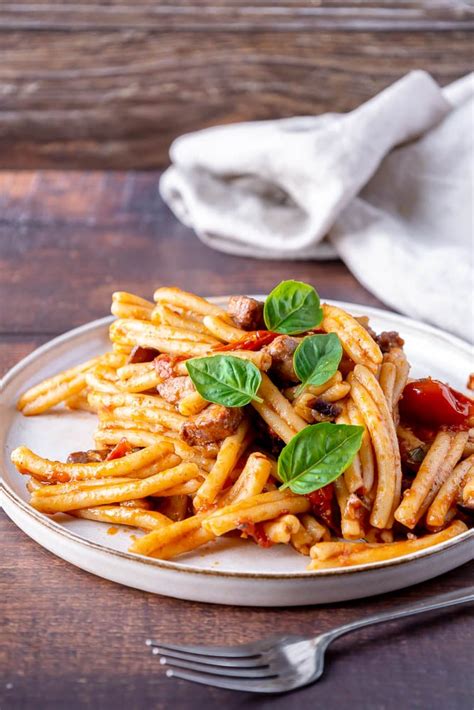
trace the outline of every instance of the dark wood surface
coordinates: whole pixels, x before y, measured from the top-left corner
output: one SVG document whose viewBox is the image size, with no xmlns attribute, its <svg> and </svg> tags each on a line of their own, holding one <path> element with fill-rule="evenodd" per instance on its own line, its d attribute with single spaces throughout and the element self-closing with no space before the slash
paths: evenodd
<svg viewBox="0 0 474 710">
<path fill-rule="evenodd" d="M 181 0 L 174 2 L 111 0 L 100 2 L 96 0 L 58 2 L 20 0 L 0 3 L 0 167 L 30 168 L 39 167 L 149 168 L 166 165 L 170 140 L 185 132 L 219 123 L 352 109 L 415 67 L 431 72 L 443 86 L 472 69 L 472 31 L 474 27 L 474 6 L 467 0 L 400 0 L 376 2 L 365 0 L 255 0 L 243 3 L 238 0 Z"/>
<path fill-rule="evenodd" d="M 229 257 L 202 245 L 192 232 L 181 225 L 160 200 L 157 189 L 159 173 L 51 172 L 0 173 L 0 241 L 2 252 L 0 263 L 0 304 L 16 303 L 16 308 L 5 307 L 0 324 L 0 334 L 35 333 L 53 335 L 108 313 L 113 290 L 128 290 L 149 298 L 158 284 L 173 282 L 201 294 L 218 295 L 233 292 L 268 291 L 282 279 L 295 277 L 315 282 L 322 295 L 376 305 L 379 301 L 360 286 L 339 261 L 307 262 L 255 261 L 249 258 Z"/>
<path fill-rule="evenodd" d="M 0 708 L 5 709 L 125 708 L 141 710 L 147 708 L 269 708 L 281 710 L 312 706 L 328 710 L 412 710 L 471 710 L 474 690 L 472 671 L 472 614 L 467 610 L 445 613 L 433 618 L 370 628 L 337 642 L 328 656 L 327 674 L 318 684 L 284 697 L 262 698 L 169 680 L 143 643 L 150 635 L 169 642 L 237 643 L 254 639 L 277 632 L 314 633 L 394 604 L 472 585 L 474 568 L 472 564 L 410 589 L 361 601 L 309 608 L 272 610 L 216 606 L 179 601 L 122 587 L 72 567 L 35 544 L 0 513 Z M 208 294 L 266 290 L 281 278 L 292 276 L 315 283 L 322 295 L 377 304 L 339 262 L 268 262 L 225 256 L 203 247 L 190 232 L 178 224 L 156 195 L 157 174 L 57 173 L 0 174 L 1 223 L 0 228 L 0 373 L 55 334 L 107 313 L 112 289 L 129 289 L 148 296 L 158 284 L 175 283 Z"/>
</svg>

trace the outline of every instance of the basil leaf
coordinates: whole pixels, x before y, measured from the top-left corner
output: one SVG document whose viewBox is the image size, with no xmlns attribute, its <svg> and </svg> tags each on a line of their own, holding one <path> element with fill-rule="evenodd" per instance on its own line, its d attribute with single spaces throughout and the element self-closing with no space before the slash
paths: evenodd
<svg viewBox="0 0 474 710">
<path fill-rule="evenodd" d="M 340 476 L 350 464 L 361 445 L 364 428 L 360 426 L 326 423 L 320 423 L 303 428 L 281 451 L 278 462 L 278 477 L 285 483 L 280 489 L 289 488 L 296 494 L 307 494 L 325 486 Z"/>
<path fill-rule="evenodd" d="M 323 315 L 318 294 L 312 286 L 298 281 L 290 280 L 281 282 L 267 297 L 264 307 L 264 320 L 268 329 L 274 332 L 289 334 L 302 333 L 320 324 Z"/>
<path fill-rule="evenodd" d="M 299 345 L 296 350 L 293 357 L 293 362 L 295 371 L 302 384 L 299 389 L 299 391 L 307 385 L 319 386 L 328 381 L 336 372 L 342 357 L 343 352 L 341 344 L 338 337 L 334 332 L 327 334 L 319 334 L 305 337 Z"/>
<path fill-rule="evenodd" d="M 260 371 L 252 362 L 230 355 L 217 355 L 209 357 L 195 358 L 186 361 L 186 367 L 196 389 L 203 398 L 210 402 L 230 407 L 240 407 L 248 404 L 254 399 L 262 403 L 262 399 L 256 396 L 262 380 Z"/>
</svg>

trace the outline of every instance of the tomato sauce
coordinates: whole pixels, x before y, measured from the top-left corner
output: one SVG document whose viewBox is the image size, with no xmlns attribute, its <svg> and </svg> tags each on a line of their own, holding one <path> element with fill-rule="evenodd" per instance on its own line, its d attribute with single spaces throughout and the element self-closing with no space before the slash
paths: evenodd
<svg viewBox="0 0 474 710">
<path fill-rule="evenodd" d="M 420 434 L 420 438 L 424 440 L 435 431 L 442 427 L 461 429 L 468 429 L 474 422 L 474 402 L 466 396 L 441 382 L 430 378 L 425 378 L 408 383 L 405 388 L 399 405 L 400 415 L 403 421 L 410 425 Z"/>
<path fill-rule="evenodd" d="M 333 504 L 334 496 L 334 485 L 331 483 L 307 495 L 312 507 L 315 516 L 318 517 L 333 530 L 337 528 L 334 516 Z"/>
<path fill-rule="evenodd" d="M 244 521 L 239 525 L 238 529 L 242 532 L 243 536 L 248 536 L 252 537 L 259 546 L 264 548 L 268 548 L 273 545 L 272 541 L 266 536 L 262 523 L 256 523 L 249 521 Z"/>
</svg>

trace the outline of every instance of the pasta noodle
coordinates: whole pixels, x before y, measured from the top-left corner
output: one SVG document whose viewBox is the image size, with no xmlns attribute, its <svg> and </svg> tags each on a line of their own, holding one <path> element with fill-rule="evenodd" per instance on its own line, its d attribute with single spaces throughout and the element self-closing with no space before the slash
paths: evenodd
<svg viewBox="0 0 474 710">
<path fill-rule="evenodd" d="M 194 502 L 194 506 L 196 510 L 207 508 L 213 503 L 222 489 L 227 478 L 234 467 L 237 461 L 242 443 L 247 433 L 248 426 L 245 421 L 240 426 L 236 433 L 226 438 L 223 443 L 220 449 L 215 463 L 202 485 L 197 492 Z"/>
<path fill-rule="evenodd" d="M 204 335 L 208 335 L 208 331 L 203 323 L 195 320 L 193 318 L 184 316 L 174 311 L 163 304 L 157 303 L 154 308 L 151 315 L 151 320 L 155 323 L 195 332 Z"/>
<path fill-rule="evenodd" d="M 349 401 L 347 406 L 349 419 L 352 425 L 364 427 L 364 432 L 360 449 L 358 454 L 361 468 L 362 482 L 362 492 L 367 495 L 372 491 L 375 479 L 375 467 L 374 454 L 369 433 L 365 426 L 364 420 L 353 401 Z"/>
<path fill-rule="evenodd" d="M 244 330 L 235 327 L 224 321 L 222 317 L 209 315 L 203 317 L 203 323 L 210 334 L 216 338 L 225 342 L 237 340 L 247 334 Z"/>
<path fill-rule="evenodd" d="M 410 529 L 414 527 L 430 505 L 439 489 L 448 477 L 461 456 L 468 436 L 467 432 L 462 432 L 441 431 L 430 448 L 424 460 L 410 489 L 405 492 L 403 500 L 395 513 L 395 518 Z"/>
<path fill-rule="evenodd" d="M 400 499 L 402 475 L 401 466 L 401 462 L 394 420 L 382 390 L 376 378 L 370 370 L 361 365 L 357 365 L 354 369 L 354 376 L 368 392 L 379 411 L 382 418 L 384 427 L 387 432 L 390 439 L 393 455 L 393 463 L 395 471 L 395 487 L 392 512 L 398 504 Z"/>
<path fill-rule="evenodd" d="M 114 524 L 126 525 L 140 528 L 144 530 L 151 530 L 171 524 L 171 521 L 165 516 L 158 512 L 129 507 L 111 505 L 109 506 L 99 506 L 69 511 L 69 514 L 81 518 Z"/>
<path fill-rule="evenodd" d="M 348 493 L 353 493 L 363 488 L 364 483 L 362 475 L 362 468 L 359 453 L 357 453 L 352 462 L 345 471 L 343 475 L 344 482 L 347 489 Z M 349 416 L 344 412 L 336 418 L 336 423 L 345 424 L 350 424 Z"/>
<path fill-rule="evenodd" d="M 441 487 L 427 512 L 426 522 L 428 526 L 435 529 L 442 527 L 445 523 L 450 510 L 456 501 L 459 490 L 465 480 L 474 473 L 474 454 L 460 462 L 453 470 Z"/>
<path fill-rule="evenodd" d="M 312 561 L 308 568 L 313 570 L 329 568 L 336 566 L 349 566 L 386 560 L 401 556 L 427 548 L 454 537 L 467 530 L 467 526 L 461 521 L 454 521 L 449 527 L 440 532 L 417 539 L 411 539 L 403 541 L 378 544 L 364 543 L 324 542 L 318 543 L 311 548 Z"/>
<path fill-rule="evenodd" d="M 371 524 L 375 527 L 385 529 L 391 525 L 391 518 L 396 498 L 397 475 L 396 464 L 391 438 L 380 411 L 370 395 L 360 382 L 354 378 L 351 384 L 351 395 L 364 420 L 365 425 L 370 434 L 377 464 L 377 487 L 370 519 Z"/>
<path fill-rule="evenodd" d="M 310 507 L 310 503 L 305 497 L 296 495 L 288 491 L 273 491 L 253 496 L 243 501 L 223 507 L 204 519 L 203 527 L 217 536 L 224 534 L 241 526 L 273 519 L 283 514 L 306 512 Z"/>
<path fill-rule="evenodd" d="M 196 477 L 199 473 L 198 467 L 191 463 L 184 463 L 140 480 L 125 481 L 67 492 L 58 491 L 55 495 L 44 495 L 43 488 L 32 493 L 31 504 L 36 508 L 44 512 L 62 512 L 128 500 L 132 498 L 143 497 L 160 492 Z"/>
<path fill-rule="evenodd" d="M 341 521 L 341 530 L 344 538 L 350 540 L 359 539 L 363 537 L 364 531 L 361 514 L 362 510 L 362 504 L 359 498 L 354 494 L 349 492 L 344 476 L 342 476 L 335 480 L 335 486 L 336 498 L 340 509 Z"/>
<path fill-rule="evenodd" d="M 364 365 L 373 371 L 377 371 L 378 367 L 381 363 L 383 358 L 382 354 L 378 345 L 371 337 L 367 331 L 354 317 L 337 307 L 323 304 L 323 318 L 322 327 L 328 332 L 335 332 L 338 336 L 346 353 L 355 363 Z"/>
</svg>

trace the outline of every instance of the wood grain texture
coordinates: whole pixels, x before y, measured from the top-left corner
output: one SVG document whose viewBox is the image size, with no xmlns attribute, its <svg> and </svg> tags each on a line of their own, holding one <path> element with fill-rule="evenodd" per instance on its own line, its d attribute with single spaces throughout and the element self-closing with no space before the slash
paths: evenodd
<svg viewBox="0 0 474 710">
<path fill-rule="evenodd" d="M 309 261 L 295 262 L 263 261 L 225 255 L 203 246 L 192 231 L 180 224 L 162 202 L 157 191 L 159 173 L 51 172 L 0 173 L 0 305 L 0 333 L 45 333 L 53 335 L 109 313 L 113 290 L 128 290 L 149 298 L 159 285 L 172 283 L 204 295 L 220 295 L 245 292 L 269 292 L 281 279 L 294 278 L 312 282 L 323 297 L 380 305 L 352 276 L 340 261 L 319 262 Z"/>
<path fill-rule="evenodd" d="M 327 672 L 317 684 L 286 696 L 266 699 L 167 679 L 158 663 L 145 646 L 145 639 L 151 636 L 172 643 L 241 643 L 279 632 L 308 634 L 326 631 L 333 626 L 403 602 L 463 587 L 473 579 L 474 565 L 467 566 L 435 580 L 407 590 L 362 601 L 314 608 L 282 609 L 235 608 L 184 602 L 128 589 L 93 576 L 71 566 L 47 552 L 25 536 L 0 511 L 0 534 L 2 541 L 0 588 L 0 610 L 2 621 L 2 642 L 0 646 L 0 707 L 10 710 L 37 708 L 102 709 L 125 707 L 131 710 L 208 708 L 271 708 L 275 710 L 296 710 L 304 706 L 335 710 L 379 708 L 386 710 L 469 709 L 474 689 L 470 667 L 473 613 L 466 609 L 427 619 L 368 628 L 338 641 L 327 655 Z"/>
<path fill-rule="evenodd" d="M 50 339 L 49 335 L 30 336 L 22 334 L 14 335 L 0 335 L 0 378 L 11 368 L 35 349 Z"/>
<path fill-rule="evenodd" d="M 221 123 L 352 109 L 412 69 L 428 69 L 443 85 L 470 71 L 472 64 L 472 33 L 474 18 L 472 3 L 461 0 L 392 2 L 366 2 L 260 1 L 243 4 L 235 0 L 165 3 L 144 0 L 136 4 L 119 0 L 77 3 L 68 2 L 4 3 L 0 6 L 0 167 L 44 167 L 151 168 L 166 165 L 171 139 L 186 132 Z"/>
<path fill-rule="evenodd" d="M 79 4 L 68 0 L 61 4 L 43 0 L 35 3 L 21 0 L 15 3 L 4 3 L 2 7 L 3 28 L 23 29 L 53 28 L 69 31 L 77 29 L 85 30 L 135 28 L 166 30 L 212 31 L 218 29 L 237 31 L 253 31 L 263 29 L 288 31 L 306 29 L 363 30 L 369 29 L 382 30 L 442 31 L 474 27 L 472 7 L 464 0 L 420 0 L 375 2 L 368 0 L 355 0 L 343 2 L 339 0 L 279 0 L 275 2 L 264 0 L 241 3 L 236 0 L 219 0 L 200 2 L 181 0 L 171 3 L 148 0 L 133 4 L 128 0 L 114 0 L 110 2 L 87 1 Z"/>
</svg>

